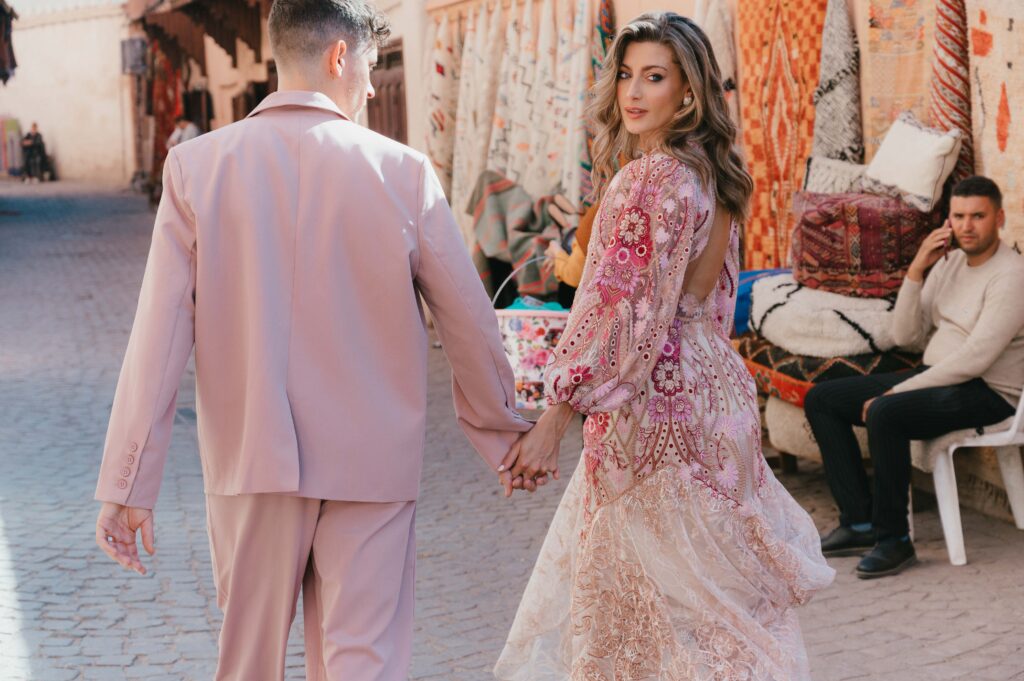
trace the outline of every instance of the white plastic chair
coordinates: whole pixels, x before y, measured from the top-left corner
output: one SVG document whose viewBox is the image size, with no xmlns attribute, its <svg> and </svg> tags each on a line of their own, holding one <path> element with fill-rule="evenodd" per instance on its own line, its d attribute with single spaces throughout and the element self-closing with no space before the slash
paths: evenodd
<svg viewBox="0 0 1024 681">
<path fill-rule="evenodd" d="M 963 447 L 990 447 L 995 448 L 1016 527 L 1024 531 L 1024 468 L 1022 464 L 1020 447 L 1024 444 L 1024 393 L 1013 417 L 993 426 L 986 427 L 986 432 L 979 435 L 973 428 L 959 431 L 938 438 L 951 443 L 938 454 L 934 464 L 933 477 L 943 531 L 951 564 L 957 566 L 966 565 L 966 557 L 953 459 L 956 450 Z M 922 442 L 927 451 L 932 443 L 938 444 L 937 440 Z M 988 428 L 997 428 L 989 433 Z"/>
</svg>

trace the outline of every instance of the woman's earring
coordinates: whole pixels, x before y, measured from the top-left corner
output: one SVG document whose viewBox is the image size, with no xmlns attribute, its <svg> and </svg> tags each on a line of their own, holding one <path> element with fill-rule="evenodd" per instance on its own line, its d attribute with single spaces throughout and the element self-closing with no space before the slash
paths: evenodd
<svg viewBox="0 0 1024 681">
<path fill-rule="evenodd" d="M 688 107 L 693 104 L 694 98 L 692 93 L 688 92 L 683 99 L 683 105 Z"/>
</svg>

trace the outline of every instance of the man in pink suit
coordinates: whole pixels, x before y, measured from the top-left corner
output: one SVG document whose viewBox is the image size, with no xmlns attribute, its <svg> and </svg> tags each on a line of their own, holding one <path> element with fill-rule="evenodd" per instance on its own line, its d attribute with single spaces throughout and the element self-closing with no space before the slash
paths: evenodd
<svg viewBox="0 0 1024 681">
<path fill-rule="evenodd" d="M 245 120 L 172 148 L 164 165 L 163 191 L 134 325 L 114 401 L 96 495 L 103 503 L 97 523 L 97 543 L 122 566 L 144 573 L 136 545 L 137 532 L 153 554 L 153 513 L 171 432 L 178 382 L 195 347 L 198 428 L 218 603 L 224 614 L 216 679 L 247 681 L 283 678 L 286 640 L 301 585 L 304 596 L 307 677 L 320 680 L 393 681 L 407 678 L 411 647 L 415 555 L 413 525 L 425 436 L 427 336 L 419 296 L 428 303 L 453 370 L 453 388 L 458 421 L 478 453 L 495 469 L 529 424 L 514 411 L 513 378 L 497 332 L 496 320 L 430 164 L 423 155 L 351 122 L 373 93 L 368 73 L 389 30 L 386 20 L 363 0 L 276 0 L 268 21 L 282 89 L 266 98 Z"/>
</svg>

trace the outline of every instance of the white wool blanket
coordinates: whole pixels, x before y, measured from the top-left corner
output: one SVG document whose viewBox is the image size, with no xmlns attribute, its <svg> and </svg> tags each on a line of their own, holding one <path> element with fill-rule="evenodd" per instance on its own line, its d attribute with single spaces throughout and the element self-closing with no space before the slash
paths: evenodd
<svg viewBox="0 0 1024 681">
<path fill-rule="evenodd" d="M 885 352 L 896 347 L 891 333 L 894 301 L 886 299 L 857 298 L 809 288 L 798 283 L 790 273 L 761 278 L 753 284 L 751 304 L 751 328 L 772 343 L 793 354 L 824 358 Z"/>
</svg>

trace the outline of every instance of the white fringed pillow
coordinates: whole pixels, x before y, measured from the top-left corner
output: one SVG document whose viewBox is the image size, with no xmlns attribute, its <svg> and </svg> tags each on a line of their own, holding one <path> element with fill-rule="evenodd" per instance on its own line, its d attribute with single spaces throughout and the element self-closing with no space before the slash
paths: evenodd
<svg viewBox="0 0 1024 681">
<path fill-rule="evenodd" d="M 930 212 L 941 197 L 944 184 L 955 167 L 962 142 L 962 134 L 960 130 L 943 131 L 926 127 L 917 120 L 911 112 L 903 112 L 891 126 L 875 156 L 866 169 L 863 180 L 864 191 L 879 194 L 901 196 L 904 201 L 923 212 Z"/>
</svg>

